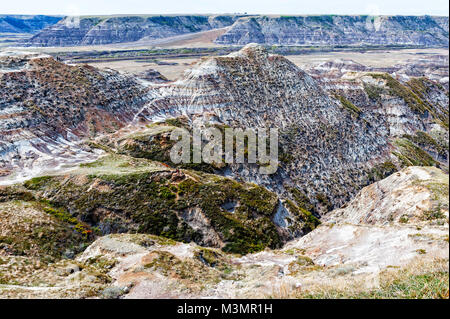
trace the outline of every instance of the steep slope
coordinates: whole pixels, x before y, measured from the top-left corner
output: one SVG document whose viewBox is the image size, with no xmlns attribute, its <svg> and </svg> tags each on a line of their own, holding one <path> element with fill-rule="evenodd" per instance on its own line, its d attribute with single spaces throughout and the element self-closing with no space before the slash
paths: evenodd
<svg viewBox="0 0 450 319">
<path fill-rule="evenodd" d="M 73 142 L 85 137 L 112 132 L 130 122 L 133 131 L 140 130 L 141 122 L 158 121 L 187 115 L 187 127 L 213 125 L 221 129 L 227 126 L 242 128 L 273 127 L 279 129 L 279 166 L 275 175 L 260 174 L 258 164 L 232 164 L 225 167 L 189 167 L 227 175 L 265 186 L 296 202 L 301 208 L 319 215 L 344 204 L 362 187 L 382 178 L 403 166 L 416 165 L 433 165 L 445 168 L 448 155 L 448 93 L 441 85 L 427 79 L 412 79 L 403 84 L 388 74 L 360 71 L 367 69 L 354 63 L 345 74 L 353 73 L 353 78 L 346 78 L 340 73 L 315 80 L 282 56 L 268 54 L 261 46 L 249 45 L 240 51 L 231 55 L 203 59 L 175 83 L 150 84 L 145 90 L 133 80 L 110 72 L 104 73 L 91 68 L 69 66 L 47 58 L 32 59 L 43 62 L 42 66 L 20 58 L 4 64 L 5 94 L 4 137 L 3 174 L 8 175 L 14 168 L 21 167 L 23 176 L 28 176 L 45 153 L 52 155 L 39 166 L 59 166 L 58 158 L 66 157 L 76 149 L 78 153 L 75 160 L 80 162 L 98 157 L 87 148 L 72 146 Z M 163 157 L 153 154 L 154 138 L 141 133 L 141 139 L 129 138 L 126 145 L 135 149 L 122 149 L 115 144 L 117 136 L 108 136 L 98 143 L 113 148 L 122 153 L 154 160 L 168 162 L 167 148 Z M 56 123 L 49 124 L 38 115 L 66 114 Z M 29 89 L 28 76 L 37 77 L 41 84 L 35 89 Z M 32 142 L 36 124 L 43 139 Z M 55 69 L 55 77 L 41 72 L 45 66 Z M 48 143 L 57 150 L 42 149 L 43 141 Z M 30 68 L 30 71 L 15 72 L 14 68 Z M 20 122 L 13 120 L 16 115 L 27 120 Z M 30 136 L 24 138 L 23 127 Z M 44 110 L 40 110 L 39 103 L 46 106 Z M 104 80 L 92 82 L 93 77 Z M 30 120 L 30 113 L 38 116 Z M 66 75 L 70 79 L 61 83 Z M 79 111 L 87 108 L 89 112 Z M 64 140 L 58 140 L 60 134 Z"/>
<path fill-rule="evenodd" d="M 0 15 L 0 33 L 36 33 L 47 27 L 56 23 L 62 19 L 62 17 L 49 16 L 37 15 Z"/>
<path fill-rule="evenodd" d="M 217 38 L 215 42 L 219 44 L 247 44 L 252 42 L 270 45 L 374 45 L 414 45 L 437 46 L 448 46 L 448 17 L 412 16 L 353 16 L 324 15 L 320 16 L 265 16 L 241 18 L 235 22 L 229 31 Z"/>
<path fill-rule="evenodd" d="M 0 127 L 3 182 L 13 183 L 36 170 L 67 164 L 69 171 L 33 178 L 21 184 L 0 187 L 0 214 L 4 221 L 0 227 L 0 292 L 3 297 L 251 297 L 347 297 L 445 297 L 448 291 L 448 175 L 435 167 L 411 167 L 395 172 L 401 166 L 432 165 L 444 167 L 448 154 L 448 94 L 442 86 L 426 78 L 409 78 L 406 82 L 349 62 L 322 65 L 323 70 L 332 69 L 330 76 L 318 81 L 281 56 L 268 54 L 261 46 L 250 45 L 231 55 L 203 59 L 179 81 L 148 84 L 145 88 L 135 80 L 114 72 L 64 64 L 45 56 L 8 55 L 0 58 Z M 258 164 L 176 165 L 169 160 L 170 134 L 176 127 L 192 128 L 205 126 L 250 128 L 273 127 L 280 129 L 280 164 L 274 175 L 259 174 Z M 321 224 L 314 215 L 323 215 Z M 400 289 L 410 284 L 413 289 Z"/>
<path fill-rule="evenodd" d="M 331 213 L 325 223 L 305 236 L 289 243 L 282 250 L 266 251 L 237 258 L 231 258 L 214 250 L 199 250 L 193 245 L 183 247 L 179 245 L 162 247 L 155 245 L 144 250 L 136 246 L 129 256 L 120 260 L 113 274 L 116 287 L 128 287 L 134 283 L 127 296 L 131 298 L 151 296 L 166 295 L 172 296 L 233 297 L 265 297 L 269 296 L 300 297 L 328 292 L 333 297 L 359 295 L 368 298 L 384 295 L 389 298 L 401 297 L 403 292 L 400 288 L 390 296 L 387 288 L 390 275 L 406 282 L 427 271 L 443 272 L 440 281 L 448 275 L 448 176 L 438 169 L 430 167 L 409 167 L 363 189 L 348 207 Z M 117 258 L 117 249 L 132 246 L 124 244 L 133 240 L 129 237 L 115 236 L 98 240 L 79 257 L 82 261 L 107 251 L 107 257 Z M 207 268 L 196 266 L 190 275 L 180 271 L 200 258 Z M 147 265 L 139 276 L 133 276 L 124 266 L 128 267 L 133 259 L 135 263 L 132 272 L 141 265 Z M 428 209 L 439 206 L 442 210 L 442 217 L 427 214 Z M 197 278 L 205 274 L 207 288 L 199 289 Z M 177 289 L 172 288 L 177 273 L 181 273 L 183 278 Z M 448 280 L 436 292 L 445 296 Z M 162 282 L 154 273 L 163 274 L 165 278 Z M 216 276 L 222 277 L 219 284 L 213 283 Z M 182 289 L 188 289 L 189 294 L 185 295 Z M 229 277 L 222 273 L 227 268 Z M 400 275 L 405 271 L 410 278 Z M 400 211 L 407 207 L 404 216 Z M 436 269 L 429 264 L 440 265 Z M 401 268 L 397 274 L 395 268 Z"/>
<path fill-rule="evenodd" d="M 370 68 L 351 61 L 332 61 L 315 66 L 307 70 L 319 83 L 324 90 L 339 100 L 342 105 L 357 117 L 363 117 L 367 114 L 381 114 L 378 124 L 383 123 L 389 129 L 389 135 L 395 149 L 391 152 L 403 166 L 416 165 L 436 165 L 448 171 L 448 105 L 449 101 L 448 90 L 444 85 L 448 79 L 448 58 L 441 63 L 433 60 L 422 66 L 413 64 L 405 70 L 401 65 L 390 68 Z M 408 70 L 414 70 L 413 75 Z"/>
<path fill-rule="evenodd" d="M 257 165 L 231 165 L 229 174 L 263 185 L 286 194 L 288 189 L 295 188 L 312 201 L 317 211 L 326 211 L 335 205 L 339 206 L 349 199 L 357 190 L 371 182 L 369 177 L 374 167 L 379 166 L 381 177 L 396 169 L 390 162 L 390 148 L 387 128 L 375 113 L 356 118 L 336 101 L 330 98 L 313 79 L 285 58 L 277 55 L 269 55 L 261 46 L 249 45 L 239 52 L 227 56 L 204 59 L 180 80 L 172 84 L 157 86 L 158 94 L 142 111 L 139 116 L 147 120 L 156 120 L 188 114 L 192 121 L 210 123 L 242 128 L 275 127 L 280 129 L 280 165 L 275 175 L 263 175 L 259 174 Z"/>
<path fill-rule="evenodd" d="M 397 265 L 402 264 L 420 254 L 432 257 L 441 256 L 448 247 L 448 236 L 449 206 L 448 202 L 449 184 L 449 176 L 440 170 L 432 167 L 409 167 L 363 189 L 345 208 L 330 212 L 324 219 L 324 224 L 316 230 L 298 240 L 287 245 L 285 249 L 300 248 L 315 261 L 326 265 L 347 264 L 366 272 L 376 271 L 389 265 Z M 448 259 L 448 250 L 444 256 Z"/>
<path fill-rule="evenodd" d="M 324 220 L 342 223 L 381 225 L 388 223 L 405 224 L 430 224 L 441 225 L 448 223 L 449 205 L 448 199 L 449 187 L 449 176 L 437 168 L 431 167 L 412 167 L 407 168 L 365 188 L 344 208 L 334 211 L 326 216 Z"/>
<path fill-rule="evenodd" d="M 149 40 L 169 37 L 184 34 L 209 30 L 217 28 L 222 28 L 230 25 L 235 21 L 237 17 L 232 15 L 214 16 L 198 15 L 200 16 L 143 16 L 112 16 L 82 17 L 75 19 L 71 17 L 67 17 L 56 24 L 44 30 L 30 39 L 26 41 L 26 45 L 37 46 L 61 46 L 84 45 L 95 45 L 126 42 L 131 42 L 143 39 Z"/>
<path fill-rule="evenodd" d="M 43 30 L 24 42 L 24 45 L 35 46 L 72 46 L 81 44 L 84 37 L 89 31 L 103 20 L 97 17 L 92 17 L 80 19 L 70 17 L 66 17 L 58 22 L 58 23 Z"/>
<path fill-rule="evenodd" d="M 95 154 L 77 144 L 82 138 L 116 130 L 132 119 L 145 102 L 144 96 L 145 91 L 135 80 L 112 71 L 100 71 L 88 66 L 72 66 L 61 63 L 48 56 L 24 55 L 20 54 L 0 57 L 0 64 L 2 68 L 0 75 L 0 167 L 1 175 L 6 175 L 3 180 L 9 182 L 31 175 L 42 169 L 56 167 L 64 163 L 84 161 L 95 158 Z"/>
</svg>

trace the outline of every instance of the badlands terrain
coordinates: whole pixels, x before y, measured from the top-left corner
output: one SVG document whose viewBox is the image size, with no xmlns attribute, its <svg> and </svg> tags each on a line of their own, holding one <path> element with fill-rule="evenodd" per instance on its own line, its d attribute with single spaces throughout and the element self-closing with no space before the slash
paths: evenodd
<svg viewBox="0 0 450 319">
<path fill-rule="evenodd" d="M 449 96 L 448 17 L 358 17 L 340 16 L 300 17 L 217 15 L 212 16 L 182 16 L 84 17 L 79 28 L 68 28 L 67 18 L 31 18 L 20 24 L 0 16 L 0 27 L 9 30 L 0 52 L 0 298 L 449 298 L 449 199 L 448 154 Z M 206 128 L 277 128 L 279 132 L 279 158 L 277 173 L 266 175 L 259 173 L 260 163 L 173 164 L 170 159 L 171 132 L 177 128 Z M 11 25 L 21 25 L 25 30 L 12 29 Z"/>
</svg>

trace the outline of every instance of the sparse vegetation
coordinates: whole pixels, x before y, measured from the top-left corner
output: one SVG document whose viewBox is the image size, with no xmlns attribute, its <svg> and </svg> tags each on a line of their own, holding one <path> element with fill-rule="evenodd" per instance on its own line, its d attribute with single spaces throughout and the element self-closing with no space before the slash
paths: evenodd
<svg viewBox="0 0 450 319">
<path fill-rule="evenodd" d="M 399 269 L 394 268 L 389 268 L 380 273 L 378 280 L 378 284 L 371 288 L 367 286 L 367 278 L 364 276 L 353 278 L 347 276 L 343 281 L 338 278 L 326 283 L 317 283 L 313 285 L 309 285 L 303 289 L 294 289 L 287 287 L 281 290 L 275 291 L 271 297 L 280 298 L 304 298 L 321 299 L 325 298 L 336 299 L 449 299 L 449 283 L 448 260 L 439 259 L 431 262 L 414 262 L 406 266 Z"/>
<path fill-rule="evenodd" d="M 447 156 L 449 150 L 447 144 L 447 147 L 439 143 L 435 139 L 425 132 L 421 131 L 419 131 L 414 135 L 403 135 L 403 138 L 405 138 L 418 145 L 422 147 L 430 149 L 434 151 L 441 156 Z"/>
<path fill-rule="evenodd" d="M 60 212 L 53 214 L 48 214 L 49 210 L 56 212 L 47 205 L 40 202 L 32 202 L 18 201 L 16 202 L 8 202 L 1 204 L 0 213 L 4 227 L 11 226 L 7 228 L 7 232 L 0 236 L 0 243 L 6 244 L 7 250 L 13 255 L 18 256 L 39 257 L 42 262 L 49 263 L 61 258 L 68 258 L 72 255 L 83 250 L 90 242 L 86 235 L 79 230 L 75 231 L 74 222 L 77 226 L 79 222 L 58 216 Z M 16 213 L 21 211 L 30 213 L 30 216 L 20 214 Z M 16 227 L 11 227 L 16 223 Z"/>
<path fill-rule="evenodd" d="M 362 112 L 361 109 L 356 106 L 344 97 L 344 96 L 339 95 L 337 96 L 342 106 L 346 109 L 354 116 L 358 117 L 361 113 Z"/>
<path fill-rule="evenodd" d="M 271 219 L 276 210 L 278 200 L 276 195 L 261 187 L 253 184 L 242 184 L 229 179 L 197 172 L 184 172 L 172 182 L 175 171 L 171 172 L 163 167 L 159 168 L 149 161 L 142 159 L 133 159 L 122 155 L 110 154 L 93 163 L 83 166 L 73 178 L 63 182 L 59 177 L 48 177 L 23 184 L 35 191 L 45 191 L 49 187 L 60 190 L 48 198 L 49 204 L 43 208 L 47 213 L 73 226 L 75 230 L 89 239 L 94 233 L 93 229 L 101 234 L 127 231 L 159 235 L 179 241 L 190 241 L 201 242 L 202 238 L 201 234 L 191 228 L 181 216 L 185 211 L 199 208 L 210 222 L 213 229 L 218 233 L 225 244 L 224 251 L 244 254 L 261 250 L 266 247 L 279 248 L 282 241 Z M 312 229 L 317 220 L 308 212 L 299 210 L 298 218 L 305 223 L 305 229 Z M 232 213 L 224 209 L 223 205 L 230 202 L 240 203 Z M 83 183 L 76 182 L 77 176 L 82 176 Z"/>
<path fill-rule="evenodd" d="M 397 171 L 397 167 L 391 161 L 387 161 L 382 163 L 381 163 L 374 166 L 369 173 L 368 180 L 371 182 L 375 182 L 384 178 L 385 178 L 390 175 Z"/>
<path fill-rule="evenodd" d="M 396 156 L 399 159 L 403 166 L 439 166 L 439 163 L 437 162 L 427 153 L 424 150 L 417 146 L 409 140 L 404 138 L 400 138 L 395 140 L 395 144 L 398 148 L 399 152 L 393 150 L 392 154 Z"/>
<path fill-rule="evenodd" d="M 383 92 L 383 90 L 382 88 L 371 84 L 365 83 L 364 84 L 364 89 L 370 100 L 379 101 Z"/>
<path fill-rule="evenodd" d="M 397 96 L 403 99 L 408 105 L 412 110 L 418 113 L 425 113 L 428 109 L 426 103 L 422 100 L 413 92 L 407 87 L 401 84 L 398 80 L 394 79 L 391 75 L 384 73 L 374 73 L 370 75 L 377 79 L 383 79 L 386 83 L 386 85 L 389 89 L 389 93 L 392 95 Z"/>
<path fill-rule="evenodd" d="M 320 220 L 312 214 L 312 213 L 301 207 L 299 207 L 289 200 L 286 200 L 284 203 L 289 212 L 295 216 L 296 216 L 304 223 L 303 230 L 307 232 L 314 230 L 320 223 Z"/>
</svg>

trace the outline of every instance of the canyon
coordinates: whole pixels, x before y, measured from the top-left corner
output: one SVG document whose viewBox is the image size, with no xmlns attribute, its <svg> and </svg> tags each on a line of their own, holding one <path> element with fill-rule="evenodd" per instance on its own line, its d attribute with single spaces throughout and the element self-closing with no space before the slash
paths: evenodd
<svg viewBox="0 0 450 319">
<path fill-rule="evenodd" d="M 214 41 L 219 44 L 236 44 L 263 43 L 269 45 L 403 45 L 448 46 L 448 17 L 435 17 L 423 16 L 419 17 L 409 16 L 353 16 L 324 15 L 320 16 L 265 16 L 242 18 L 235 22 L 229 30 Z"/>
<path fill-rule="evenodd" d="M 101 45 L 118 43 L 143 42 L 160 39 L 169 39 L 184 35 L 202 33 L 213 30 L 224 30 L 211 39 L 218 45 L 243 45 L 251 43 L 270 45 L 333 46 L 394 46 L 398 45 L 409 46 L 444 47 L 448 46 L 448 17 L 440 16 L 417 16 L 315 15 L 295 16 L 230 14 L 231 15 L 150 15 L 58 17 L 32 16 L 0 16 L 0 32 L 16 32 L 37 33 L 22 42 L 29 46 L 70 46 Z"/>
<path fill-rule="evenodd" d="M 229 15 L 225 16 L 151 16 L 82 18 L 78 29 L 67 28 L 67 17 L 30 38 L 27 43 L 34 46 L 73 46 L 64 51 L 28 48 L 0 52 L 0 296 L 7 298 L 412 298 L 448 298 L 448 96 L 448 53 L 404 53 L 411 58 L 384 65 L 370 65 L 352 60 L 350 56 L 367 58 L 370 53 L 349 51 L 339 58 L 313 61 L 314 53 L 282 56 L 274 50 L 290 50 L 272 44 L 293 45 L 421 45 L 431 47 L 448 46 L 448 17 L 381 17 L 376 22 L 366 17 L 274 17 Z M 274 174 L 260 174 L 261 163 L 173 163 L 170 159 L 171 133 L 179 127 L 189 131 L 205 128 L 276 128 L 279 132 L 278 168 Z M 155 49 L 151 62 L 146 58 L 131 72 L 114 69 L 114 62 L 139 57 L 143 51 L 132 49 L 112 52 L 72 51 L 75 46 L 104 45 L 168 38 L 223 28 L 215 44 L 238 45 L 231 49 Z M 379 31 L 362 34 L 368 22 L 375 23 Z M 334 41 L 333 33 L 351 30 Z M 417 287 L 412 291 L 398 288 L 406 285 Z M 270 34 L 277 28 L 277 37 Z"/>
<path fill-rule="evenodd" d="M 226 27 L 232 24 L 238 17 L 232 15 L 190 16 L 176 16 L 172 15 L 166 16 L 109 16 L 87 17 L 67 17 L 55 24 L 43 30 L 26 41 L 27 45 L 38 46 L 62 46 L 85 45 L 94 45 L 114 43 L 131 42 L 141 40 L 148 40 L 172 37 L 189 33 L 193 33 Z"/>
</svg>

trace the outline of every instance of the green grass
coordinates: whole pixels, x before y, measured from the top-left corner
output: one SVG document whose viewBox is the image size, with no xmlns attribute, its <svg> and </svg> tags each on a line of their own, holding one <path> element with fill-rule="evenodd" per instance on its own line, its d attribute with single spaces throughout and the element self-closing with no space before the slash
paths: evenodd
<svg viewBox="0 0 450 319">
<path fill-rule="evenodd" d="M 49 176 L 43 176 L 41 177 L 36 177 L 24 182 L 24 186 L 28 189 L 32 190 L 36 190 L 45 185 L 53 178 Z"/>
<path fill-rule="evenodd" d="M 364 89 L 370 100 L 379 101 L 381 97 L 381 94 L 383 94 L 383 89 L 377 86 L 366 83 L 364 83 Z"/>
<path fill-rule="evenodd" d="M 344 97 L 344 96 L 339 95 L 337 96 L 340 101 L 341 105 L 346 109 L 354 116 L 358 117 L 361 113 L 363 111 L 356 106 Z"/>
<path fill-rule="evenodd" d="M 81 164 L 79 169 L 73 171 L 73 174 L 80 175 L 107 175 L 109 174 L 118 175 L 141 172 L 155 172 L 168 170 L 167 168 L 160 163 L 145 159 L 135 158 L 119 154 L 109 153 L 93 162 L 85 164 Z"/>
<path fill-rule="evenodd" d="M 407 278 L 401 278 L 397 279 L 392 282 L 383 285 L 380 289 L 370 292 L 368 296 L 375 298 L 417 299 L 432 298 L 448 298 L 449 280 L 449 276 L 448 272 L 439 271 L 437 272 L 431 272 L 419 275 L 414 275 Z"/>
<path fill-rule="evenodd" d="M 181 179 L 172 180 L 173 171 L 155 162 L 116 154 L 108 154 L 95 162 L 84 165 L 67 177 L 53 176 L 26 182 L 25 186 L 40 192 L 35 194 L 44 202 L 50 204 L 43 207 L 44 211 L 63 222 L 70 224 L 74 230 L 84 235 L 91 235 L 95 229 L 100 230 L 108 229 L 108 232 L 134 232 L 157 235 L 183 242 L 198 242 L 202 240 L 202 235 L 187 224 L 182 216 L 187 210 L 200 209 L 224 243 L 223 251 L 242 254 L 259 251 L 267 247 L 277 248 L 281 246 L 280 235 L 271 219 L 276 211 L 278 199 L 275 194 L 260 186 L 248 183 L 241 183 L 225 178 L 196 171 L 182 171 Z M 301 210 L 297 217 L 305 229 L 311 229 L 315 221 L 309 212 Z M 229 212 L 223 207 L 231 203 L 239 203 L 233 212 Z"/>
</svg>

